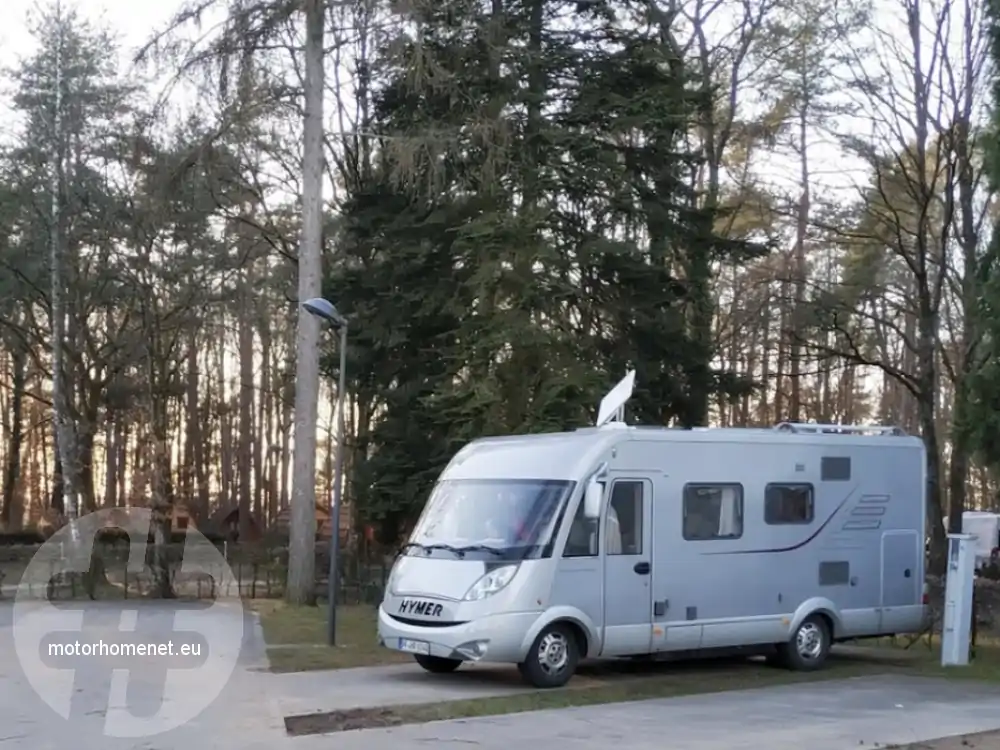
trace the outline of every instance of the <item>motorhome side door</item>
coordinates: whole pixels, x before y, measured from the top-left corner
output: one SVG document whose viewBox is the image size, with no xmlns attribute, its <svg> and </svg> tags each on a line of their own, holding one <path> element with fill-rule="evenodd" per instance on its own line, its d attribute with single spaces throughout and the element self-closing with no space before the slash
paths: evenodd
<svg viewBox="0 0 1000 750">
<path fill-rule="evenodd" d="M 605 507 L 602 538 L 604 545 L 604 634 L 602 655 L 609 656 L 644 654 L 650 652 L 652 619 L 652 550 L 651 537 L 652 483 L 647 479 L 620 477 L 612 477 Z"/>
</svg>

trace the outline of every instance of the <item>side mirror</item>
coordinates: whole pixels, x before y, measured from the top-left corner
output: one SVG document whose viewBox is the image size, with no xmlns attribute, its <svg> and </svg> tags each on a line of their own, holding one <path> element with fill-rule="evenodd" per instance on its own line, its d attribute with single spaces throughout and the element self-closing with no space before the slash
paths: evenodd
<svg viewBox="0 0 1000 750">
<path fill-rule="evenodd" d="M 591 479 L 586 488 L 583 500 L 585 517 L 592 519 L 596 519 L 600 517 L 601 507 L 604 491 L 603 485 L 596 479 Z"/>
</svg>

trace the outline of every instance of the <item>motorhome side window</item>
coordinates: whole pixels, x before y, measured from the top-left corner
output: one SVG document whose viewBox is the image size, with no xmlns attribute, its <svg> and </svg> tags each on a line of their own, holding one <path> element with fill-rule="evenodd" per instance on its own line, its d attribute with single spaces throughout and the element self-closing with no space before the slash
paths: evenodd
<svg viewBox="0 0 1000 750">
<path fill-rule="evenodd" d="M 812 523 L 814 516 L 814 493 L 812 484 L 791 483 L 787 484 L 769 483 L 765 489 L 765 523 L 772 525 L 805 524 Z"/>
<path fill-rule="evenodd" d="M 599 548 L 599 520 L 587 518 L 585 514 L 585 505 L 581 496 L 572 522 L 563 552 L 563 557 L 590 557 L 597 556 Z"/>
<path fill-rule="evenodd" d="M 606 538 L 606 554 L 611 555 L 642 555 L 643 485 L 642 481 L 627 481 L 614 482 L 608 509 L 608 516 Z"/>
<path fill-rule="evenodd" d="M 690 540 L 736 539 L 741 537 L 743 532 L 743 489 L 741 484 L 719 483 L 699 483 L 685 485 L 683 493 L 683 539 Z"/>
</svg>

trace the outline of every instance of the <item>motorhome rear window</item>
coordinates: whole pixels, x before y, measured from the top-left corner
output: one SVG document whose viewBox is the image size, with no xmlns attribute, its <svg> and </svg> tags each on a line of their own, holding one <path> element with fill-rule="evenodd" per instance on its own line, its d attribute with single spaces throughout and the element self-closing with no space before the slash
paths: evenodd
<svg viewBox="0 0 1000 750">
<path fill-rule="evenodd" d="M 814 516 L 814 493 L 812 485 L 799 483 L 792 484 L 774 483 L 766 485 L 765 494 L 765 523 L 772 525 L 805 524 L 812 523 Z"/>
<path fill-rule="evenodd" d="M 688 540 L 699 540 L 738 539 L 743 535 L 743 486 L 736 483 L 692 483 L 685 485 L 683 492 L 683 539 Z"/>
</svg>

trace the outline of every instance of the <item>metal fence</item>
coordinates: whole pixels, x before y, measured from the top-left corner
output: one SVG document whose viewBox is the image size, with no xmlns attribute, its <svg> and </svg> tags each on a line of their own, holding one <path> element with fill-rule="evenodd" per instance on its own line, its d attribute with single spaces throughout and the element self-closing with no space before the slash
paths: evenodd
<svg viewBox="0 0 1000 750">
<path fill-rule="evenodd" d="M 128 541 L 94 542 L 88 570 L 72 572 L 63 551 L 50 545 L 0 545 L 0 598 L 102 599 L 156 598 L 163 595 L 162 578 L 168 577 L 170 595 L 185 598 L 214 598 L 219 595 L 249 598 L 274 598 L 283 596 L 287 574 L 288 549 L 286 545 L 218 543 L 213 545 L 219 554 L 201 555 L 196 573 L 186 572 L 181 562 L 191 559 L 191 549 L 181 543 L 156 546 L 148 543 L 143 560 L 130 559 L 130 547 Z M 338 599 L 341 604 L 377 603 L 381 598 L 393 557 L 373 548 L 348 548 L 339 555 L 340 586 Z M 329 554 L 325 547 L 317 545 L 315 563 L 317 596 L 325 599 L 328 577 Z"/>
</svg>

